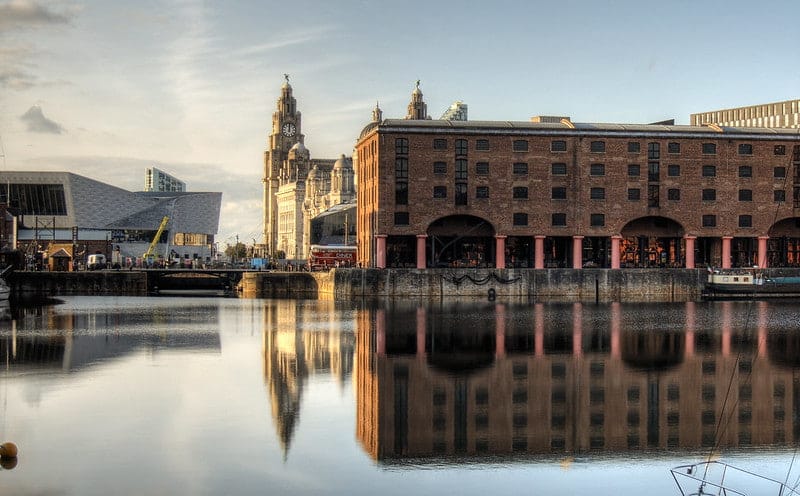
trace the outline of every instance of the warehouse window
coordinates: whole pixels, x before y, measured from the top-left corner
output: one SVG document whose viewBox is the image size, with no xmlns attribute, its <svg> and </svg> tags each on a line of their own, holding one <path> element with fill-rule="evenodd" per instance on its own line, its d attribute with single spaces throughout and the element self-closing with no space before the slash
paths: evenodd
<svg viewBox="0 0 800 496">
<path fill-rule="evenodd" d="M 715 177 L 716 175 L 716 166 L 712 165 L 706 165 L 702 166 L 702 176 L 705 177 Z"/>
<path fill-rule="evenodd" d="M 562 140 L 555 140 L 551 142 L 551 151 L 556 152 L 562 152 L 567 150 L 567 148 L 566 141 Z"/>
<path fill-rule="evenodd" d="M 528 197 L 528 188 L 526 187 L 513 187 L 513 198 L 516 199 L 527 199 Z"/>
<path fill-rule="evenodd" d="M 590 151 L 593 152 L 605 152 L 606 149 L 606 145 L 604 141 L 592 141 L 590 144 Z"/>
<path fill-rule="evenodd" d="M 27 215 L 67 215 L 65 195 L 63 184 L 19 184 L 11 183 L 0 189 L 0 203 L 5 203 L 12 208 L 18 209 L 20 214 Z"/>
<path fill-rule="evenodd" d="M 716 144 L 714 143 L 703 143 L 702 146 L 702 153 L 705 154 L 716 154 Z"/>
<path fill-rule="evenodd" d="M 567 192 L 566 187 L 553 187 L 552 189 L 551 198 L 554 199 L 562 200 L 567 198 Z"/>
<path fill-rule="evenodd" d="M 488 175 L 489 173 L 489 163 L 487 162 L 477 162 L 475 165 L 477 175 Z"/>
<path fill-rule="evenodd" d="M 640 200 L 640 189 L 636 188 L 629 188 L 628 191 L 628 200 L 631 201 L 636 201 Z"/>
<path fill-rule="evenodd" d="M 703 189 L 702 192 L 702 200 L 705 201 L 715 201 L 716 199 L 716 190 L 714 189 Z"/>
<path fill-rule="evenodd" d="M 527 226 L 528 224 L 528 214 L 526 213 L 519 213 L 519 212 L 513 214 L 513 225 L 516 226 Z"/>
<path fill-rule="evenodd" d="M 590 167 L 590 175 L 595 176 L 604 176 L 605 174 L 605 169 L 604 164 L 591 164 Z"/>
<path fill-rule="evenodd" d="M 408 154 L 409 147 L 408 146 L 408 139 L 404 138 L 397 138 L 395 141 L 396 154 Z"/>
<path fill-rule="evenodd" d="M 752 155 L 753 151 L 753 149 L 752 144 L 740 144 L 738 147 L 738 151 L 739 155 Z"/>
<path fill-rule="evenodd" d="M 605 188 L 598 187 L 594 187 L 590 189 L 590 198 L 593 199 L 605 199 Z"/>
<path fill-rule="evenodd" d="M 739 227 L 746 228 L 752 227 L 752 216 L 750 215 L 740 215 L 739 218 Z"/>
<path fill-rule="evenodd" d="M 739 177 L 748 177 L 746 178 L 752 177 L 752 167 L 750 166 L 740 166 L 738 171 Z"/>
<path fill-rule="evenodd" d="M 437 198 L 439 199 L 446 198 L 447 196 L 447 190 L 446 186 L 434 186 L 433 191 L 433 198 Z"/>
<path fill-rule="evenodd" d="M 475 149 L 479 151 L 487 151 L 490 149 L 489 140 L 487 139 L 477 139 Z"/>
<path fill-rule="evenodd" d="M 739 201 L 752 201 L 752 190 L 750 189 L 740 189 L 739 192 Z"/>
<path fill-rule="evenodd" d="M 526 163 L 514 163 L 513 166 L 512 170 L 513 174 L 518 175 L 524 175 L 528 174 L 528 164 Z"/>
<path fill-rule="evenodd" d="M 677 201 L 681 200 L 680 199 L 680 189 L 672 188 L 671 188 L 667 190 L 668 196 L 668 200 Z"/>
<path fill-rule="evenodd" d="M 447 140 L 445 139 L 434 139 L 433 142 L 433 148 L 436 150 L 443 150 L 447 149 Z"/>
<path fill-rule="evenodd" d="M 487 186 L 480 186 L 476 187 L 476 198 L 489 198 L 489 187 Z"/>
<path fill-rule="evenodd" d="M 447 172 L 447 166 L 446 162 L 438 161 L 433 163 L 433 173 L 436 174 L 446 174 Z"/>
<path fill-rule="evenodd" d="M 528 151 L 528 141 L 526 140 L 514 140 L 513 143 L 513 151 L 524 152 Z"/>
<path fill-rule="evenodd" d="M 605 225 L 605 218 L 604 214 L 596 213 L 590 215 L 590 225 L 594 227 L 601 227 Z"/>
<path fill-rule="evenodd" d="M 638 142 L 629 142 L 628 145 L 628 152 L 631 153 L 639 153 L 640 151 L 640 143 Z"/>
<path fill-rule="evenodd" d="M 640 176 L 640 165 L 636 164 L 629 164 L 627 169 L 628 171 L 628 176 L 632 177 L 636 177 Z"/>
<path fill-rule="evenodd" d="M 676 142 L 669 142 L 668 145 L 667 149 L 668 153 L 673 154 L 679 154 L 681 148 L 680 143 Z"/>
<path fill-rule="evenodd" d="M 702 226 L 705 227 L 716 227 L 716 215 L 703 215 L 702 218 Z"/>
<path fill-rule="evenodd" d="M 407 212 L 395 212 L 394 215 L 394 224 L 397 225 L 409 225 L 409 213 Z"/>
<path fill-rule="evenodd" d="M 567 167 L 565 163 L 553 163 L 551 166 L 551 174 L 554 175 L 566 175 L 567 173 Z"/>
<path fill-rule="evenodd" d="M 673 177 L 681 176 L 680 175 L 680 165 L 672 164 L 674 165 L 668 165 L 668 176 Z"/>
<path fill-rule="evenodd" d="M 774 173 L 773 171 L 774 178 L 782 179 L 786 177 L 786 167 L 774 167 Z"/>
<path fill-rule="evenodd" d="M 551 222 L 552 226 L 566 226 L 566 213 L 553 213 L 551 217 Z"/>
</svg>

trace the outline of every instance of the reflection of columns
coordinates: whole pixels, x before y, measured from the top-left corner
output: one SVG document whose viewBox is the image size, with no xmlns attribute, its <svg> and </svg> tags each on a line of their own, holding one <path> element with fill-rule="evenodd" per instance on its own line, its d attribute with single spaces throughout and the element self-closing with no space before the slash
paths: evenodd
<svg viewBox="0 0 800 496">
<path fill-rule="evenodd" d="M 495 267 L 499 269 L 505 269 L 505 241 L 508 236 L 500 235 L 495 235 L 496 245 L 496 258 Z"/>
<path fill-rule="evenodd" d="M 763 358 L 767 356 L 767 335 L 768 313 L 768 304 L 764 301 L 757 302 L 758 307 L 757 309 L 758 313 L 757 332 L 757 355 L 759 358 Z"/>
<path fill-rule="evenodd" d="M 378 356 L 385 356 L 386 352 L 386 333 L 385 329 L 386 321 L 385 309 L 378 309 L 376 312 L 376 352 Z"/>
<path fill-rule="evenodd" d="M 761 268 L 768 268 L 767 246 L 767 242 L 770 236 L 758 236 L 758 248 L 757 265 Z"/>
<path fill-rule="evenodd" d="M 723 357 L 727 357 L 730 356 L 731 350 L 731 332 L 732 317 L 731 313 L 732 311 L 731 302 L 726 301 L 721 303 L 722 305 L 722 315 L 721 330 L 722 334 L 721 341 L 722 339 L 721 348 Z"/>
<path fill-rule="evenodd" d="M 416 269 L 426 269 L 426 242 L 427 234 L 422 234 L 417 236 L 416 255 Z"/>
<path fill-rule="evenodd" d="M 583 236 L 573 236 L 573 268 L 578 269 L 582 268 L 582 252 L 583 248 L 582 244 Z"/>
<path fill-rule="evenodd" d="M 495 308 L 496 345 L 496 349 L 495 353 L 496 357 L 504 357 L 506 353 L 505 344 L 505 305 L 499 303 Z"/>
<path fill-rule="evenodd" d="M 686 333 L 685 342 L 685 355 L 687 358 L 694 355 L 695 347 L 695 312 L 696 310 L 694 302 L 687 302 L 685 308 L 686 321 L 685 324 Z"/>
<path fill-rule="evenodd" d="M 573 355 L 577 358 L 582 356 L 582 307 L 581 303 L 573 303 Z"/>
<path fill-rule="evenodd" d="M 534 350 L 535 356 L 544 356 L 544 305 L 541 303 L 535 303 L 534 308 L 535 327 L 534 336 Z"/>
<path fill-rule="evenodd" d="M 696 236 L 687 235 L 684 237 L 685 243 L 685 267 L 688 269 L 695 269 L 695 246 Z"/>
<path fill-rule="evenodd" d="M 535 248 L 534 269 L 544 269 L 544 244 L 545 236 L 541 235 L 537 235 L 534 239 L 535 239 Z"/>
<path fill-rule="evenodd" d="M 376 241 L 376 268 L 386 268 L 386 241 L 387 235 L 377 234 L 379 235 L 375 235 Z"/>
<path fill-rule="evenodd" d="M 618 235 L 611 236 L 611 269 L 620 269 L 620 244 L 622 237 Z"/>
<path fill-rule="evenodd" d="M 721 268 L 731 268 L 731 246 L 732 236 L 722 236 L 722 255 Z"/>
<path fill-rule="evenodd" d="M 417 357 L 420 358 L 424 357 L 426 353 L 426 331 L 427 327 L 426 318 L 426 309 L 423 307 L 418 307 L 416 314 L 416 349 Z"/>
<path fill-rule="evenodd" d="M 611 329 L 611 341 L 610 345 L 611 349 L 611 359 L 618 359 L 621 357 L 620 340 L 621 314 L 620 302 L 611 302 L 611 309 L 610 321 Z"/>
</svg>

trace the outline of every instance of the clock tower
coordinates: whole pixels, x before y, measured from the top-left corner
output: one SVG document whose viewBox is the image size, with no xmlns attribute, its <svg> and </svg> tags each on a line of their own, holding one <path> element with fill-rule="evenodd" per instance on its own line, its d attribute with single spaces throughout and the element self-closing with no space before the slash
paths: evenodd
<svg viewBox="0 0 800 496">
<path fill-rule="evenodd" d="M 284 74 L 285 81 L 281 88 L 281 95 L 277 101 L 277 108 L 272 117 L 272 128 L 267 140 L 267 148 L 264 153 L 263 202 L 264 242 L 270 255 L 274 255 L 277 247 L 278 211 L 277 194 L 282 182 L 282 176 L 281 171 L 286 169 L 290 149 L 298 143 L 303 144 L 304 136 L 301 132 L 301 114 L 296 107 L 296 101 L 292 94 L 292 88 L 289 82 L 289 74 Z"/>
</svg>

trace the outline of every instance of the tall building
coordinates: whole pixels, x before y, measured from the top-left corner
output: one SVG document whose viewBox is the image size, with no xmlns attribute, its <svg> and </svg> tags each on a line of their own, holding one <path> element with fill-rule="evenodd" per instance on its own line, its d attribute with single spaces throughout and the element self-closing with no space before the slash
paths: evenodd
<svg viewBox="0 0 800 496">
<path fill-rule="evenodd" d="M 706 125 L 745 127 L 790 128 L 796 129 L 800 127 L 800 99 L 779 102 L 696 113 L 690 115 L 690 124 L 695 126 Z"/>
<path fill-rule="evenodd" d="M 311 154 L 304 144 L 304 136 L 301 131 L 301 119 L 288 77 L 286 75 L 272 120 L 272 126 L 264 156 L 264 242 L 270 255 L 293 260 L 307 259 L 310 242 L 309 235 L 311 218 L 319 213 L 336 204 L 351 200 L 356 195 L 352 161 L 343 155 L 338 159 L 311 159 Z"/>
<path fill-rule="evenodd" d="M 440 119 L 445 120 L 468 121 L 468 105 L 460 101 L 456 101 L 444 112 Z"/>
<path fill-rule="evenodd" d="M 182 192 L 186 191 L 186 184 L 182 181 L 169 174 L 166 173 L 155 167 L 145 169 L 145 186 L 144 191 L 149 192 Z"/>
<path fill-rule="evenodd" d="M 374 120 L 361 131 L 357 144 L 359 264 L 366 267 L 573 267 L 607 267 L 784 266 L 800 264 L 800 137 L 796 130 L 655 124 L 603 124 L 577 123 L 567 119 L 534 118 L 527 122 L 491 121 L 446 121 L 426 119 L 418 85 L 412 94 L 407 118 Z"/>
</svg>

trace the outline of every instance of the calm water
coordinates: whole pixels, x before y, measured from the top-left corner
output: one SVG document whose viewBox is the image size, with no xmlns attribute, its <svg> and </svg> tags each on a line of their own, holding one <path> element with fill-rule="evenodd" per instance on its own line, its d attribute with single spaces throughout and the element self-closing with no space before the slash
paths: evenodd
<svg viewBox="0 0 800 496">
<path fill-rule="evenodd" d="M 718 458 L 794 485 L 800 473 L 800 460 L 793 464 L 794 444 L 800 437 L 800 327 L 795 304 L 778 302 L 633 305 L 522 305 L 475 302 L 429 305 L 410 303 L 351 304 L 322 301 L 75 297 L 53 306 L 11 310 L 0 323 L 3 370 L 0 379 L 0 441 L 14 441 L 21 451 L 15 467 L 0 469 L 0 494 L 28 495 L 185 494 L 358 494 L 369 495 L 450 494 L 624 494 L 679 495 L 669 469 L 676 465 L 701 461 L 716 448 Z"/>
</svg>

